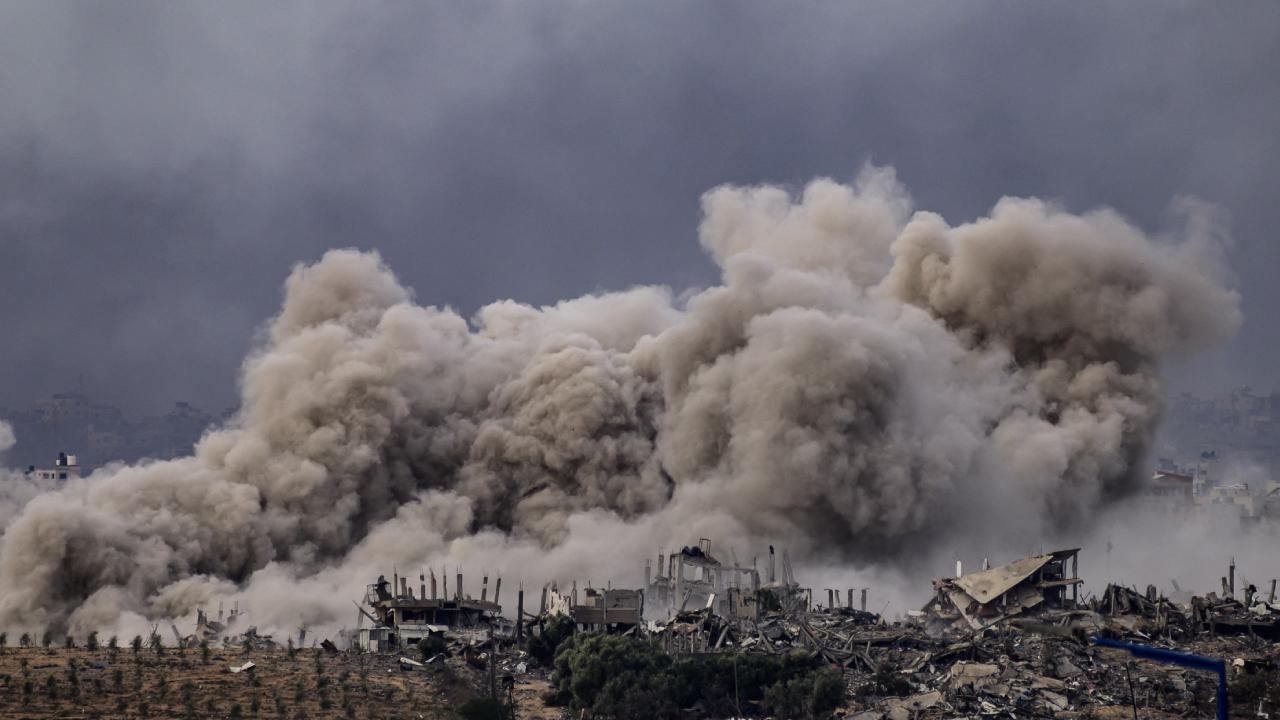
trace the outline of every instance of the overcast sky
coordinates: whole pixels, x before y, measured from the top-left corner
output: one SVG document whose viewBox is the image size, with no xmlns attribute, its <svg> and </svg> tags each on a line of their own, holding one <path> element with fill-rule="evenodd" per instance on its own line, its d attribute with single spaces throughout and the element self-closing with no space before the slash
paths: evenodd
<svg viewBox="0 0 1280 720">
<path fill-rule="evenodd" d="M 467 314 L 500 297 L 538 303 L 646 282 L 685 288 L 714 282 L 715 272 L 696 242 L 699 194 L 719 183 L 801 182 L 820 174 L 849 180 L 866 160 L 894 165 L 920 207 L 940 211 L 954 223 L 982 214 L 1002 195 L 1043 195 L 1077 211 L 1108 204 L 1151 231 L 1169 227 L 1171 199 L 1189 193 L 1219 204 L 1230 213 L 1235 243 L 1231 259 L 1244 300 L 1245 325 L 1232 346 L 1175 373 L 1177 387 L 1208 393 L 1246 382 L 1266 391 L 1280 387 L 1280 241 L 1280 3 L 900 2 L 869 3 L 667 2 L 351 3 L 4 2 L 0 8 L 0 405 L 18 406 L 75 384 L 81 372 L 91 395 L 138 412 L 154 412 L 181 398 L 215 410 L 235 403 L 235 372 L 256 331 L 279 304 L 281 283 L 293 263 L 314 260 L 331 247 L 377 248 L 423 304 L 449 304 Z"/>
</svg>

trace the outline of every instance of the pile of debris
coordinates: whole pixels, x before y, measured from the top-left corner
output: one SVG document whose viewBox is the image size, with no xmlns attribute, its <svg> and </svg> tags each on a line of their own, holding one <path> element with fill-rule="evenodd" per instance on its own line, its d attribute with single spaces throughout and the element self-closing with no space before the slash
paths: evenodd
<svg viewBox="0 0 1280 720">
<path fill-rule="evenodd" d="M 843 715 L 864 720 L 917 720 L 947 717 L 1075 717 L 1105 711 L 1162 718 L 1211 713 L 1220 682 L 1217 673 L 1280 673 L 1280 606 L 1275 603 L 1275 587 L 1265 601 L 1252 585 L 1236 594 L 1233 569 L 1223 580 L 1223 593 L 1169 600 L 1152 585 L 1142 590 L 1112 583 L 1099 597 L 1082 598 L 1077 549 L 1066 549 L 1016 560 L 1005 565 L 935 580 L 932 600 L 902 620 L 890 622 L 876 613 L 854 608 L 854 590 L 848 590 L 846 607 L 835 607 L 840 591 L 827 590 L 827 607 L 812 607 L 812 593 L 795 582 L 784 554 L 780 579 L 770 552 L 766 583 L 760 583 L 751 569 L 715 560 L 706 542 L 659 559 L 660 573 L 645 585 L 661 595 L 668 619 L 647 621 L 645 590 L 586 589 L 580 599 L 577 582 L 563 595 L 552 585 L 543 588 L 538 615 L 523 612 L 523 588 L 519 588 L 515 626 L 487 607 L 480 624 L 442 613 L 450 625 L 427 624 L 417 614 L 427 591 L 392 593 L 381 579 L 369 604 L 377 613 L 375 627 L 390 633 L 401 653 L 415 646 L 419 629 L 442 640 L 445 647 L 431 657 L 402 656 L 401 669 L 415 671 L 444 666 L 471 670 L 475 682 L 495 692 L 521 678 L 547 686 L 550 670 L 531 661 L 523 641 L 569 619 L 575 632 L 603 632 L 640 637 L 673 655 L 697 653 L 807 654 L 842 672 L 848 693 Z M 1194 653 L 1199 664 L 1191 668 L 1157 663 L 1130 655 L 1139 647 L 1138 657 Z M 1249 710 L 1254 713 L 1278 712 L 1264 702 Z"/>
</svg>

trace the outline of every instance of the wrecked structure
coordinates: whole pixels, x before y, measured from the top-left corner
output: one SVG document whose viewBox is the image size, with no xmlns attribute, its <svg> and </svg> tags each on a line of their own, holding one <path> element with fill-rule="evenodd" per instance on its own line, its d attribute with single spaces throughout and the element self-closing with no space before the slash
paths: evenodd
<svg viewBox="0 0 1280 720">
<path fill-rule="evenodd" d="M 1214 672 L 1136 661 L 1122 648 L 1139 647 L 1168 654 L 1192 652 L 1238 677 L 1280 672 L 1280 609 L 1274 587 L 1260 592 L 1251 584 L 1237 592 L 1233 567 L 1223 579 L 1223 591 L 1194 597 L 1176 588 L 1185 601 L 1174 602 L 1149 585 L 1142 590 L 1112 583 L 1100 596 L 1085 595 L 1078 571 L 1078 549 L 1065 549 L 1019 559 L 1003 565 L 933 581 L 934 596 L 923 608 L 893 622 L 866 609 L 865 591 L 825 589 L 825 604 L 813 604 L 811 591 L 796 583 L 784 554 L 781 573 L 772 560 L 766 569 L 770 582 L 733 584 L 724 568 L 743 570 L 716 560 L 706 542 L 661 559 L 665 570 L 641 589 L 544 586 L 538 615 L 525 614 L 520 600 L 515 633 L 495 608 L 472 618 L 485 629 L 469 626 L 465 613 L 445 626 L 407 613 L 429 598 L 425 586 L 416 597 L 402 580 L 381 580 L 372 587 L 379 636 L 366 635 L 362 649 L 388 651 L 415 641 L 423 632 L 440 635 L 445 649 L 425 662 L 447 662 L 482 673 L 506 672 L 517 684 L 524 675 L 539 682 L 550 678 L 551 668 L 534 660 L 526 640 L 564 624 L 543 621 L 571 617 L 575 631 L 628 635 L 673 655 L 716 653 L 806 655 L 839 672 L 845 687 L 843 717 L 861 720 L 919 720 L 955 717 L 1075 717 L 1145 708 L 1147 717 L 1169 717 L 1160 710 L 1187 716 L 1211 707 L 1220 684 Z M 659 618 L 643 618 L 654 587 L 680 602 Z M 1277 713 L 1265 698 L 1252 700 L 1251 713 Z M 757 600 L 752 606 L 735 604 L 735 593 Z"/>
<path fill-rule="evenodd" d="M 923 608 L 936 624 L 961 624 L 973 630 L 980 630 L 1034 608 L 1074 609 L 1079 601 L 1078 588 L 1083 581 L 1078 577 L 1078 549 L 1068 549 L 1022 559 L 1001 566 L 951 578 L 945 578 L 934 581 L 935 597 Z"/>
<path fill-rule="evenodd" d="M 500 617 L 499 595 L 501 590 L 501 578 L 496 579 L 492 602 L 488 596 L 488 576 L 484 577 L 480 599 L 474 599 L 463 591 L 463 573 L 457 572 L 454 595 L 450 597 L 446 578 L 439 593 L 436 575 L 432 569 L 430 573 L 430 597 L 427 593 L 427 576 L 420 573 L 419 593 L 415 596 L 407 578 L 394 573 L 390 582 L 383 576 L 367 587 L 364 603 L 369 609 L 358 605 L 360 615 L 357 620 L 357 646 L 364 651 L 381 652 L 412 646 L 429 636 L 442 634 L 446 628 L 471 628 L 489 625 Z M 373 624 L 370 628 L 362 625 L 366 618 Z"/>
<path fill-rule="evenodd" d="M 607 632 L 626 633 L 643 624 L 645 592 L 639 589 L 607 589 L 585 588 L 581 604 L 578 600 L 576 588 L 569 595 L 563 595 L 553 586 L 544 590 L 545 602 L 545 615 L 550 617 L 563 616 L 571 618 L 579 630 L 591 632 Z"/>
<path fill-rule="evenodd" d="M 711 607 L 718 615 L 746 619 L 756 618 L 760 611 L 762 585 L 757 568 L 738 566 L 735 556 L 731 565 L 726 565 L 711 555 L 710 539 L 702 538 L 697 546 L 685 546 L 678 552 L 658 555 L 657 574 L 653 574 L 653 567 L 646 560 L 645 575 L 645 586 L 656 610 L 671 616 L 694 608 Z M 770 545 L 769 587 L 772 591 L 774 605 L 782 605 L 781 597 L 790 605 L 794 594 L 785 586 L 774 586 L 774 552 Z"/>
</svg>

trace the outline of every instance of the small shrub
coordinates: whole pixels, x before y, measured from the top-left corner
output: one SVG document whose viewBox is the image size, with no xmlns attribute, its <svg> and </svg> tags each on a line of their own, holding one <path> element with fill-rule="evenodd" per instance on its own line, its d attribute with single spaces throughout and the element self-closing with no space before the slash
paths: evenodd
<svg viewBox="0 0 1280 720">
<path fill-rule="evenodd" d="M 422 656 L 423 660 L 427 660 L 435 656 L 447 651 L 447 643 L 443 638 L 437 635 L 427 635 L 420 640 L 418 644 L 418 649 Z"/>
<path fill-rule="evenodd" d="M 43 633 L 41 639 L 42 647 L 48 649 L 51 645 L 53 636 L 50 630 L 46 629 Z"/>
<path fill-rule="evenodd" d="M 99 650 L 99 645 L 98 634 L 96 631 L 92 631 L 87 636 L 85 644 L 85 649 L 92 652 Z"/>
<path fill-rule="evenodd" d="M 462 705 L 458 710 L 458 715 L 465 720 L 504 720 L 510 716 L 505 705 L 500 701 L 490 698 L 473 698 Z"/>
</svg>

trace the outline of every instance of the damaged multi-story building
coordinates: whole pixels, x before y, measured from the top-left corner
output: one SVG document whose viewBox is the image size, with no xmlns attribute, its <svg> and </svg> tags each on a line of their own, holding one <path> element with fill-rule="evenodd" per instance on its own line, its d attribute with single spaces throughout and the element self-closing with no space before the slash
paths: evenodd
<svg viewBox="0 0 1280 720">
<path fill-rule="evenodd" d="M 457 572 L 454 594 L 450 597 L 447 576 L 439 586 L 435 573 L 430 571 L 430 596 L 428 596 L 427 575 L 420 574 L 419 593 L 415 595 L 407 577 L 394 573 L 390 583 L 383 575 L 367 587 L 364 602 L 369 609 L 359 607 L 362 618 L 371 621 L 372 627 L 363 627 L 363 621 L 358 622 L 356 641 L 361 650 L 380 652 L 413 645 L 430 635 L 443 633 L 446 628 L 477 627 L 492 624 L 500 617 L 501 578 L 496 579 L 491 601 L 488 594 L 488 577 L 484 576 L 480 599 L 474 599 L 463 591 L 463 573 Z"/>
<path fill-rule="evenodd" d="M 588 587 L 584 589 L 580 603 L 576 587 L 569 594 L 561 594 L 554 586 L 544 590 L 544 614 L 551 616 L 566 616 L 572 619 L 579 630 L 600 632 L 625 633 L 644 622 L 645 592 L 641 589 L 600 589 Z"/>
<path fill-rule="evenodd" d="M 811 605 L 810 592 L 797 584 L 791 574 L 789 561 L 784 552 L 782 577 L 778 577 L 774 546 L 769 547 L 767 581 L 762 584 L 760 573 L 753 562 L 751 567 L 739 566 L 731 549 L 732 564 L 724 564 L 712 555 L 710 539 L 702 538 L 697 546 L 684 546 L 680 551 L 658 555 L 656 575 L 651 563 L 646 561 L 645 584 L 654 609 L 669 616 L 689 610 L 709 608 L 719 616 L 741 619 L 755 619 L 762 612 L 778 610 L 790 611 Z"/>
</svg>

